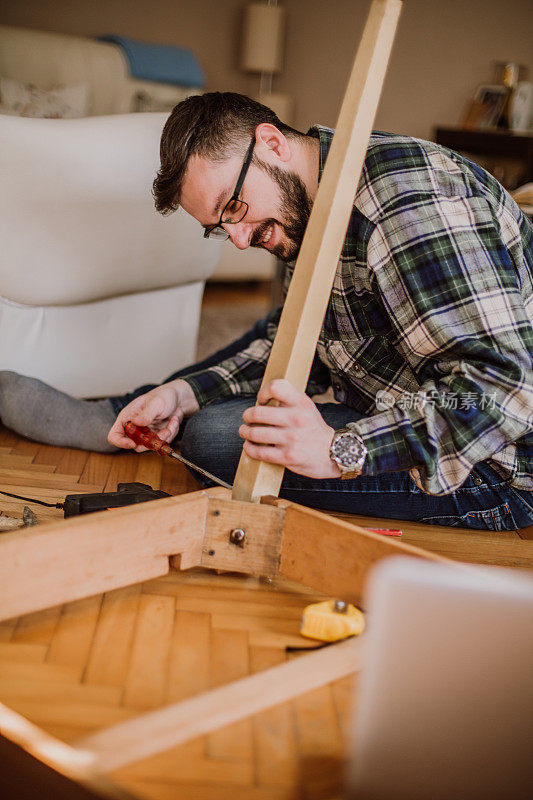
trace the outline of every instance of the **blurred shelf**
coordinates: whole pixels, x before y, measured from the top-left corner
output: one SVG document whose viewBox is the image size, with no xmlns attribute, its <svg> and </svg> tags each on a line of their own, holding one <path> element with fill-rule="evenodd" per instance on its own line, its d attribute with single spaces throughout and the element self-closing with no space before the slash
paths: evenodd
<svg viewBox="0 0 533 800">
<path fill-rule="evenodd" d="M 533 131 L 522 131 L 518 132 L 496 129 L 476 130 L 444 127 L 440 127 L 435 129 L 435 141 L 439 144 L 464 154 L 471 158 L 489 171 L 509 189 L 513 189 L 518 185 L 533 180 Z"/>
</svg>

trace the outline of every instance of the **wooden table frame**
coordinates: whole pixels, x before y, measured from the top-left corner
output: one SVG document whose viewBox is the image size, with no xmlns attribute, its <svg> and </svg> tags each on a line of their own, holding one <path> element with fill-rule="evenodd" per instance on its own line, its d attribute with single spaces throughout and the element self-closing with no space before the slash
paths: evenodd
<svg viewBox="0 0 533 800">
<path fill-rule="evenodd" d="M 390 555 L 407 555 L 438 561 L 447 560 L 277 497 L 284 468 L 256 461 L 242 454 L 232 493 L 223 489 L 207 490 L 44 526 L 40 529 L 3 535 L 0 544 L 0 619 L 6 619 L 167 574 L 170 568 L 188 569 L 196 566 L 269 577 L 282 576 L 361 605 L 366 577 L 373 564 Z M 75 748 L 59 741 L 8 708 L 0 706 L 0 750 L 18 775 L 40 772 L 39 779 L 54 787 L 54 797 L 125 798 L 130 796 L 106 778 L 106 773 L 262 710 L 358 670 L 361 642 L 357 639 L 343 642 L 185 701 L 140 716 L 79 740 Z M 306 386 L 364 160 L 401 6 L 400 0 L 373 0 L 345 95 L 336 130 L 305 235 L 263 382 L 283 377 L 303 392 Z M 244 531 L 239 540 L 234 531 Z"/>
</svg>

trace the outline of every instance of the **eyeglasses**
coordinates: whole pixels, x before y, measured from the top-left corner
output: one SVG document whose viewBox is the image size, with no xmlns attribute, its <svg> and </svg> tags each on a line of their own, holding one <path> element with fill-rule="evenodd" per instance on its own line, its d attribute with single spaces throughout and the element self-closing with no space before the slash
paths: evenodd
<svg viewBox="0 0 533 800">
<path fill-rule="evenodd" d="M 245 157 L 233 194 L 222 210 L 218 223 L 205 229 L 203 236 L 210 239 L 225 240 L 229 239 L 229 235 L 222 227 L 223 224 L 234 224 L 240 222 L 245 216 L 249 207 L 247 203 L 239 199 L 243 184 L 252 159 L 255 142 L 255 136 L 253 136 Z"/>
</svg>

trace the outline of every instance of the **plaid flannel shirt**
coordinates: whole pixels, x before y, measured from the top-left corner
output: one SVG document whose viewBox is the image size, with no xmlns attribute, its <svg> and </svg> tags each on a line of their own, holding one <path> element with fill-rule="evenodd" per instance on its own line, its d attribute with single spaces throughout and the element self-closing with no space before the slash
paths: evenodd
<svg viewBox="0 0 533 800">
<path fill-rule="evenodd" d="M 306 392 L 312 395 L 332 386 L 335 399 L 359 412 L 350 426 L 361 435 L 368 450 L 363 475 L 409 470 L 418 487 L 431 494 L 446 494 L 460 487 L 477 462 L 487 461 L 515 488 L 533 491 L 533 226 L 493 177 L 464 157 L 429 142 L 378 132 L 371 137 Z M 216 366 L 186 377 L 202 407 L 217 398 L 257 394 L 280 316 L 280 308 L 269 315 L 268 339 L 254 341 L 246 350 Z M 333 132 L 319 125 L 308 132 L 320 140 L 319 175 L 323 170 Z M 294 268 L 287 267 L 287 286 Z"/>
</svg>

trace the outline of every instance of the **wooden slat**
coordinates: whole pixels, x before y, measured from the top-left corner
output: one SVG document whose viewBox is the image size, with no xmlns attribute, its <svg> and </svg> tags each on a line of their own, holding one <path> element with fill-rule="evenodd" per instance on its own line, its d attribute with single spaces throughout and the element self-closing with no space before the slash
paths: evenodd
<svg viewBox="0 0 533 800">
<path fill-rule="evenodd" d="M 0 760 L 2 764 L 2 800 L 29 800 L 37 796 L 53 798 L 57 800 L 96 800 L 104 798 L 111 800 L 133 800 L 130 794 L 93 772 L 90 756 L 86 753 L 80 752 L 49 735 L 12 710 L 0 705 Z"/>
<path fill-rule="evenodd" d="M 96 768 L 101 772 L 106 773 L 190 740 L 196 737 L 250 716 L 324 684 L 359 670 L 362 638 L 334 645 L 265 671 L 184 701 L 144 715 L 126 723 L 117 725 L 79 741 L 78 746 L 96 754 Z"/>
<path fill-rule="evenodd" d="M 398 542 L 392 538 L 372 533 L 362 528 L 302 506 L 284 501 L 278 501 L 286 510 L 282 538 L 280 568 L 280 574 L 330 595 L 361 604 L 367 575 L 373 565 L 383 558 L 394 555 L 405 555 L 449 563 L 447 559 L 412 546 Z"/>
<path fill-rule="evenodd" d="M 207 501 L 203 491 L 178 498 L 170 498 L 95 514 L 86 515 L 33 530 L 4 534 L 0 541 L 0 618 L 7 618 L 134 583 L 168 573 L 168 556 L 179 553 L 193 566 L 200 561 Z"/>
<path fill-rule="evenodd" d="M 401 7 L 401 0 L 373 0 L 348 84 L 331 146 L 306 230 L 262 383 L 263 387 L 274 378 L 287 378 L 300 392 L 305 390 L 325 313 L 365 157 Z M 283 467 L 250 459 L 243 450 L 234 482 L 233 497 L 238 500 L 257 501 L 265 494 L 278 494 L 283 476 Z"/>
</svg>

